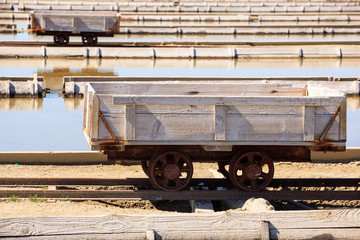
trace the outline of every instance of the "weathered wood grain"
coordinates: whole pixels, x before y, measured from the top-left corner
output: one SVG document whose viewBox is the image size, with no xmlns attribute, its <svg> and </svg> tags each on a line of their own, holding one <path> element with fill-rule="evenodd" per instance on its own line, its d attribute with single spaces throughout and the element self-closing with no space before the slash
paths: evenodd
<svg viewBox="0 0 360 240">
<path fill-rule="evenodd" d="M 314 141 L 314 136 L 315 118 L 315 107 L 304 107 L 304 116 L 303 129 L 304 133 L 303 140 L 306 141 Z"/>
<path fill-rule="evenodd" d="M 113 104 L 117 104 L 152 105 L 160 104 L 177 105 L 243 105 L 248 106 L 255 105 L 274 106 L 272 105 L 283 106 L 323 106 L 332 105 L 338 103 L 341 97 L 335 98 L 337 97 L 321 97 L 323 98 L 315 97 L 311 98 L 297 97 L 260 97 L 250 96 L 242 97 L 228 96 L 224 97 L 216 96 L 200 96 L 186 95 L 182 96 L 166 95 L 158 96 L 136 95 L 115 95 L 113 98 Z"/>
<path fill-rule="evenodd" d="M 0 236 L 4 238 L 19 237 L 31 237 L 41 239 L 40 237 L 61 237 L 88 236 L 92 239 L 106 239 L 109 235 L 115 235 L 120 239 L 146 239 L 148 229 L 154 230 L 157 239 L 210 239 L 265 239 L 265 224 L 260 232 L 260 222 L 268 222 L 268 231 L 270 239 L 307 239 L 323 237 L 339 239 L 358 239 L 360 232 L 360 209 L 342 209 L 337 210 L 295 211 L 277 211 L 254 213 L 235 211 L 196 214 L 184 213 L 141 215 L 120 215 L 85 217 L 44 217 L 34 218 L 30 217 L 18 218 L 0 218 Z"/>
<path fill-rule="evenodd" d="M 260 239 L 263 240 L 270 240 L 269 223 L 268 221 L 260 221 Z"/>
<path fill-rule="evenodd" d="M 125 120 L 125 139 L 128 140 L 135 140 L 136 132 L 136 113 L 135 115 L 136 109 L 136 105 L 127 105 L 125 106 L 126 110 L 126 116 L 124 120 Z"/>
<path fill-rule="evenodd" d="M 215 106 L 214 123 L 215 137 L 215 141 L 225 141 L 226 139 L 226 120 L 225 122 L 226 116 L 226 107 L 224 106 Z"/>
<path fill-rule="evenodd" d="M 340 112 L 339 121 L 339 140 L 341 141 L 345 141 L 346 139 L 346 128 L 347 122 L 346 118 L 347 114 L 347 106 L 346 99 L 345 97 L 341 104 L 340 108 L 341 108 Z"/>
<path fill-rule="evenodd" d="M 91 133 L 92 138 L 97 139 L 99 138 L 99 120 L 100 102 L 98 96 L 94 95 L 93 98 L 92 110 Z"/>
<path fill-rule="evenodd" d="M 240 83 L 225 83 L 219 82 L 210 84 L 194 82 L 190 83 L 185 82 L 181 83 L 173 82 L 170 81 L 161 83 L 155 82 L 147 83 L 149 82 L 114 82 L 112 88 L 108 85 L 99 83 L 93 83 L 97 90 L 98 94 L 140 95 L 146 95 L 157 96 L 171 93 L 171 95 L 187 95 L 198 96 L 219 95 L 220 92 L 222 96 L 304 96 L 304 88 L 284 86 L 274 83 L 250 83 L 246 84 Z"/>
</svg>

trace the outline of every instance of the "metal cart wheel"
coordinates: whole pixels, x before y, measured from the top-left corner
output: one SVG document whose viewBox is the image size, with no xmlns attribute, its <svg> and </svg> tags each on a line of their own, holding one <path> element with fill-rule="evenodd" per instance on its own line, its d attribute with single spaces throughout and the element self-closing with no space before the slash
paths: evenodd
<svg viewBox="0 0 360 240">
<path fill-rule="evenodd" d="M 57 45 L 64 46 L 69 44 L 69 35 L 63 33 L 59 33 L 59 34 L 54 35 L 54 44 Z"/>
<path fill-rule="evenodd" d="M 148 174 L 148 170 L 150 161 L 141 161 L 141 166 L 144 172 L 148 177 L 149 175 Z"/>
<path fill-rule="evenodd" d="M 80 36 L 82 37 L 82 41 L 84 45 L 93 46 L 91 45 L 96 45 L 98 41 L 98 38 L 96 34 L 87 34 Z"/>
<path fill-rule="evenodd" d="M 184 188 L 188 185 L 191 180 L 193 173 L 193 165 L 190 158 L 181 153 L 174 151 L 168 151 L 170 152 L 165 152 L 158 155 L 151 160 L 147 170 L 150 180 L 154 186 L 160 189 L 167 191 L 176 191 L 180 190 Z"/>
<path fill-rule="evenodd" d="M 264 189 L 272 181 L 274 173 L 274 167 L 273 162 L 271 158 L 268 154 L 261 152 L 253 151 L 255 152 L 249 152 L 242 154 L 238 154 L 234 156 L 230 163 L 229 171 L 230 179 L 236 188 L 242 189 L 248 191 L 259 191 Z"/>
</svg>

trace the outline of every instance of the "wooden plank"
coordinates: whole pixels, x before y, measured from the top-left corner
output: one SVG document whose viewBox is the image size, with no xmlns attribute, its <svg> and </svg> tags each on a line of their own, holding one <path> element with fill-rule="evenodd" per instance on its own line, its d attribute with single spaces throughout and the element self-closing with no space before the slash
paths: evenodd
<svg viewBox="0 0 360 240">
<path fill-rule="evenodd" d="M 340 127 L 339 132 L 339 140 L 341 141 L 345 141 L 347 136 L 346 135 L 347 117 L 347 106 L 346 97 L 341 104 L 340 108 L 339 123 Z"/>
<path fill-rule="evenodd" d="M 153 96 L 136 95 L 126 96 L 117 95 L 113 97 L 113 104 L 148 105 L 164 104 L 171 105 L 243 105 L 250 106 L 248 105 L 281 106 L 326 106 L 330 105 L 337 104 L 341 98 L 329 97 L 253 97 L 255 96 L 242 97 L 226 96 L 228 97 L 210 96 L 194 96 L 190 95 L 186 96 L 175 96 L 171 95 Z"/>
<path fill-rule="evenodd" d="M 182 114 L 174 112 L 167 114 L 136 114 L 136 140 L 139 141 L 200 141 L 214 141 L 214 122 L 213 124 L 214 114 L 208 114 L 186 113 Z"/>
<path fill-rule="evenodd" d="M 86 133 L 90 138 L 91 130 L 91 125 L 92 127 L 91 121 L 92 123 L 93 109 L 92 107 L 93 103 L 93 97 L 94 93 L 92 91 L 88 91 L 88 96 L 87 107 L 87 112 L 88 112 L 86 120 Z"/>
<path fill-rule="evenodd" d="M 97 93 L 100 94 L 113 94 L 126 95 L 130 94 L 135 95 L 162 95 L 170 93 L 173 95 L 184 95 L 209 96 L 207 95 L 222 96 L 304 96 L 304 88 L 282 86 L 276 83 L 230 83 L 216 82 L 212 84 L 195 82 L 189 83 L 185 82 L 181 83 L 162 83 L 154 82 L 148 83 L 140 82 L 117 82 L 119 83 L 105 84 L 107 83 L 99 84 L 93 84 Z"/>
<path fill-rule="evenodd" d="M 214 106 L 215 108 L 214 119 L 215 141 L 225 141 L 226 139 L 226 128 L 225 124 L 226 112 L 226 106 Z"/>
<path fill-rule="evenodd" d="M 155 240 L 156 239 L 155 236 L 155 231 L 152 229 L 147 229 L 146 232 L 146 240 Z"/>
<path fill-rule="evenodd" d="M 339 127 L 339 115 L 341 108 L 342 101 L 345 99 L 343 99 L 338 103 L 336 112 L 335 112 L 326 126 L 326 127 L 322 133 L 319 138 L 320 141 L 325 140 L 323 139 L 328 138 L 328 133 L 330 129 L 330 128 L 334 128 L 333 126 Z M 339 139 L 339 135 L 338 134 L 337 139 Z M 338 120 L 335 122 L 336 118 Z"/>
<path fill-rule="evenodd" d="M 104 117 L 109 127 L 112 131 L 115 137 L 119 139 L 125 139 L 124 123 L 125 121 L 125 114 L 119 114 L 105 115 L 103 114 Z M 113 140 L 113 138 L 111 134 L 108 130 L 106 126 L 103 121 L 99 121 L 99 139 L 106 140 Z"/>
<path fill-rule="evenodd" d="M 62 236 L 67 238 L 82 235 L 86 235 L 92 238 L 99 236 L 103 239 L 109 235 L 118 235 L 120 239 L 144 239 L 149 229 L 154 230 L 159 238 L 170 239 L 258 239 L 260 235 L 259 221 L 268 222 L 270 239 L 309 239 L 327 236 L 336 239 L 357 239 L 360 234 L 360 209 L 342 209 L 340 210 L 292 211 L 274 211 L 257 213 L 233 211 L 195 214 L 187 213 L 132 215 L 120 215 L 85 217 L 38 217 L 0 218 L 0 236 L 15 237 L 50 237 L 54 238 Z M 266 231 L 264 224 L 263 237 Z"/>
<path fill-rule="evenodd" d="M 99 135 L 99 116 L 100 106 L 100 102 L 99 98 L 95 95 L 93 97 L 92 120 L 91 124 L 91 133 L 90 138 L 94 139 L 98 139 Z"/>
<path fill-rule="evenodd" d="M 240 114 L 236 115 L 228 115 L 226 119 L 226 141 L 274 141 L 278 142 L 295 141 L 303 141 L 303 117 L 297 115 L 293 116 L 284 117 L 284 115 L 243 115 Z"/>
<path fill-rule="evenodd" d="M 260 221 L 260 239 L 263 240 L 270 240 L 270 239 L 269 222 L 267 221 Z"/>
<path fill-rule="evenodd" d="M 306 141 L 314 141 L 314 136 L 315 118 L 315 107 L 311 107 L 308 106 L 304 107 L 303 128 L 303 140 Z"/>
<path fill-rule="evenodd" d="M 135 128 L 136 124 L 136 113 L 135 115 L 136 110 L 136 106 L 134 105 L 126 105 L 126 109 L 125 128 L 125 140 L 135 140 L 135 136 L 136 132 Z"/>
</svg>

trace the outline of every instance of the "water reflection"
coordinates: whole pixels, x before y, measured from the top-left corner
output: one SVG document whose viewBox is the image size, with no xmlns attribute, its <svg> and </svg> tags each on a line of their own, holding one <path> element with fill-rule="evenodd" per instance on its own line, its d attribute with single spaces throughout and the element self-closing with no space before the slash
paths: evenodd
<svg viewBox="0 0 360 240">
<path fill-rule="evenodd" d="M 326 61 L 319 59 L 218 59 L 214 60 L 196 59 L 179 59 L 175 60 L 163 59 L 59 59 L 0 59 L 0 75 L 5 76 L 31 76 L 36 73 L 40 76 L 44 77 L 44 87 L 53 90 L 62 90 L 63 76 L 137 76 L 141 77 L 146 76 L 207 76 L 212 77 L 216 76 L 223 77 L 256 77 L 279 76 L 323 76 L 346 77 L 353 77 L 360 76 L 360 61 L 357 59 L 327 59 Z"/>
<path fill-rule="evenodd" d="M 84 102 L 83 98 L 64 98 L 63 101 L 64 99 L 65 108 L 68 110 L 83 110 L 84 106 L 83 104 Z"/>
<path fill-rule="evenodd" d="M 348 97 L 347 100 L 347 146 L 350 147 L 360 147 L 360 117 L 360 97 Z"/>
<path fill-rule="evenodd" d="M 100 70 L 99 68 L 90 68 L 84 67 L 86 68 L 78 67 L 69 67 L 67 68 L 56 67 L 49 69 L 50 68 L 39 69 L 37 73 L 39 77 L 43 77 L 44 83 L 44 88 L 48 88 L 52 90 L 61 90 L 63 87 L 63 77 L 66 76 L 116 76 L 112 71 L 111 69 Z"/>
<path fill-rule="evenodd" d="M 82 108 L 76 106 L 71 109 L 67 109 L 61 97 L 58 96 L 58 92 L 50 92 L 42 101 L 43 103 L 40 109 L 35 106 L 31 108 L 31 104 L 27 104 L 26 100 L 33 103 L 33 99 L 21 99 L 19 98 L 9 99 L 17 105 L 22 106 L 22 109 L 19 108 L 15 111 L 2 111 L 6 109 L 0 109 L 0 124 L 1 128 L 0 151 L 88 151 L 89 147 L 82 132 Z M 35 111 L 29 111 L 28 106 Z"/>
<path fill-rule="evenodd" d="M 0 110 L 10 111 L 17 110 L 42 110 L 43 108 L 43 99 L 41 98 L 0 98 Z"/>
</svg>

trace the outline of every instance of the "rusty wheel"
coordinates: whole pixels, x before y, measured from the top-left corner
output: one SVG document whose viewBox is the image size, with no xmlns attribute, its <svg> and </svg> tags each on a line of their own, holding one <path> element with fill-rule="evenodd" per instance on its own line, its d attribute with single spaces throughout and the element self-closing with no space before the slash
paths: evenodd
<svg viewBox="0 0 360 240">
<path fill-rule="evenodd" d="M 93 46 L 91 45 L 96 45 L 98 41 L 98 39 L 97 35 L 93 34 L 84 34 L 86 35 L 82 35 L 82 41 L 84 45 Z"/>
<path fill-rule="evenodd" d="M 141 166 L 144 172 L 148 177 L 149 175 L 148 174 L 148 170 L 150 161 L 141 161 Z"/>
<path fill-rule="evenodd" d="M 60 45 L 64 46 L 69 44 L 69 37 L 68 35 L 63 33 L 59 33 L 59 34 L 54 35 L 54 41 L 55 45 Z"/>
<path fill-rule="evenodd" d="M 167 191 L 177 191 L 186 187 L 189 183 L 192 177 L 193 173 L 193 165 L 191 161 L 188 157 L 181 153 L 174 151 L 170 151 L 161 154 L 155 157 L 151 160 L 147 171 L 151 182 L 155 186 L 160 189 Z"/>
<path fill-rule="evenodd" d="M 264 153 L 254 151 L 236 155 L 230 162 L 229 172 L 230 178 L 235 187 L 248 191 L 259 191 L 265 188 L 272 181 L 274 173 L 274 167 L 273 162 L 270 156 Z"/>
<path fill-rule="evenodd" d="M 218 164 L 218 169 L 217 171 L 222 174 L 223 174 L 224 177 L 228 179 L 229 179 L 229 173 L 228 169 L 229 167 L 230 161 L 219 161 Z"/>
</svg>

